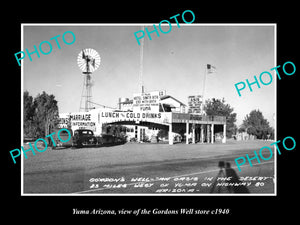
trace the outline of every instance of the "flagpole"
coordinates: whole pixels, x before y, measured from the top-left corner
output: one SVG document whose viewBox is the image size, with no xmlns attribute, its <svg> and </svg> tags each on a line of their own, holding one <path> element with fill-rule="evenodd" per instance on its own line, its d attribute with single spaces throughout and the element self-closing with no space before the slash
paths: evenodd
<svg viewBox="0 0 300 225">
<path fill-rule="evenodd" d="M 207 72 L 207 64 L 205 64 L 204 77 L 203 85 L 202 96 L 202 108 L 201 106 L 202 110 L 201 108 L 201 113 L 204 114 L 204 106 L 205 100 L 204 95 L 205 91 L 205 87 Z"/>
<path fill-rule="evenodd" d="M 142 41 L 140 48 L 140 64 L 139 79 L 140 86 L 142 94 L 144 94 L 144 90 L 143 77 L 143 54 L 144 42 L 144 38 L 140 41 Z M 144 24 L 142 27 L 142 31 L 144 31 Z"/>
</svg>

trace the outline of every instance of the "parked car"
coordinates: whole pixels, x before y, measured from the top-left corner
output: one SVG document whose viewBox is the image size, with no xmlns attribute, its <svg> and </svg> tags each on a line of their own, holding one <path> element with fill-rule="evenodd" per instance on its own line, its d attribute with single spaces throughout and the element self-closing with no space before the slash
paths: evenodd
<svg viewBox="0 0 300 225">
<path fill-rule="evenodd" d="M 85 145 L 85 146 L 90 145 L 96 145 L 101 144 L 100 138 L 95 137 L 95 136 L 92 130 L 84 129 L 74 130 L 73 141 L 73 146 L 77 147 L 81 147 Z"/>
<path fill-rule="evenodd" d="M 79 148 L 85 146 L 91 147 L 93 146 L 97 147 L 98 146 L 108 146 L 122 144 L 126 143 L 126 137 L 118 137 L 113 135 L 107 134 L 103 134 L 100 136 L 95 136 L 92 130 L 84 129 L 78 129 L 80 130 L 75 130 L 74 133 L 72 143 L 73 141 L 73 147 L 77 147 Z"/>
</svg>

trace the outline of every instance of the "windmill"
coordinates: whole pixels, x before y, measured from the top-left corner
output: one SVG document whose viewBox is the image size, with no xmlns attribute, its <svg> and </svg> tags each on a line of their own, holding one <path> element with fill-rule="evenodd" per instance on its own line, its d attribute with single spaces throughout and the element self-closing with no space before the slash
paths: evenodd
<svg viewBox="0 0 300 225">
<path fill-rule="evenodd" d="M 92 110 L 91 103 L 91 99 L 92 95 L 91 90 L 92 83 L 91 82 L 91 74 L 96 70 L 97 70 L 100 65 L 101 60 L 100 56 L 97 51 L 94 50 L 94 49 L 89 48 L 82 50 L 78 55 L 77 59 L 77 63 L 82 72 L 83 76 L 84 74 L 84 80 L 83 87 L 80 104 L 80 108 L 79 110 L 80 112 L 83 108 L 85 112 L 88 112 L 91 108 Z M 84 100 L 84 105 L 82 108 L 82 100 Z"/>
</svg>

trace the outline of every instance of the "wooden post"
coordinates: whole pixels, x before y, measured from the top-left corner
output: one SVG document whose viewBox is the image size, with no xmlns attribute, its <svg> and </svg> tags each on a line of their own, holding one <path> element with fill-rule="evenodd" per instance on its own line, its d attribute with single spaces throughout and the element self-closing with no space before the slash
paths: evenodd
<svg viewBox="0 0 300 225">
<path fill-rule="evenodd" d="M 204 126 L 205 125 L 201 124 L 201 143 L 204 143 Z"/>
<path fill-rule="evenodd" d="M 222 143 L 226 143 L 226 124 L 224 124 L 223 127 L 223 138 Z"/>
<path fill-rule="evenodd" d="M 210 143 L 210 126 L 211 125 L 207 124 L 207 143 Z"/>
<path fill-rule="evenodd" d="M 189 144 L 189 139 L 188 141 L 189 135 L 189 121 L 187 121 L 186 124 L 186 144 Z"/>
<path fill-rule="evenodd" d="M 214 124 L 212 124 L 211 127 L 211 142 L 213 145 L 214 141 Z"/>
<path fill-rule="evenodd" d="M 169 133 L 168 137 L 169 141 L 169 145 L 173 145 L 173 141 L 172 128 L 172 123 L 170 123 L 169 126 Z"/>
<path fill-rule="evenodd" d="M 192 127 L 192 143 L 195 144 L 195 125 L 193 122 Z"/>
</svg>

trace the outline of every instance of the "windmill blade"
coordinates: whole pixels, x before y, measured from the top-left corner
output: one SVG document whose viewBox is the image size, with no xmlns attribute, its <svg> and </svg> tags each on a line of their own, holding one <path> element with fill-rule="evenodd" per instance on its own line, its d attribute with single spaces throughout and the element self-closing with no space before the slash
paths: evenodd
<svg viewBox="0 0 300 225">
<path fill-rule="evenodd" d="M 77 63 L 80 69 L 85 72 L 94 72 L 100 66 L 101 60 L 100 56 L 97 51 L 93 50 L 95 49 L 88 48 L 87 49 L 83 49 L 78 55 L 77 59 Z M 90 71 L 87 71 L 88 70 Z"/>
</svg>

